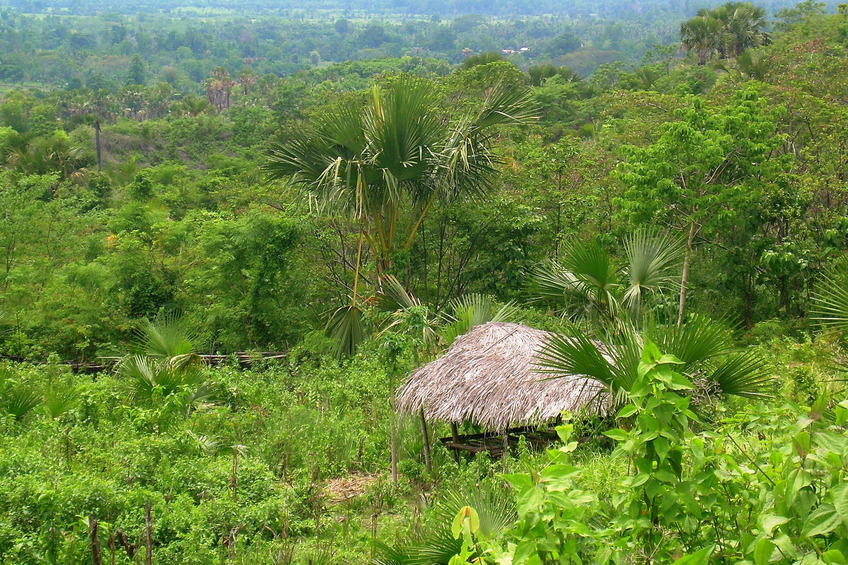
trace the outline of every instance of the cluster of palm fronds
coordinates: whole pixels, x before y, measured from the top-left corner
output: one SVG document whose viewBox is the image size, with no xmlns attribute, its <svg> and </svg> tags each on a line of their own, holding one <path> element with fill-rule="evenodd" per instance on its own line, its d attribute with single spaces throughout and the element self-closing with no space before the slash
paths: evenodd
<svg viewBox="0 0 848 565">
<path fill-rule="evenodd" d="M 80 395 L 79 390 L 71 383 L 55 382 L 50 387 L 45 389 L 14 374 L 9 366 L 3 365 L 0 369 L 0 411 L 20 421 L 40 408 L 51 418 L 58 418 L 76 406 Z"/>
<path fill-rule="evenodd" d="M 631 234 L 624 239 L 625 262 L 624 266 L 616 266 L 610 252 L 597 241 L 585 242 L 575 239 L 565 242 L 559 261 L 549 263 L 539 268 L 530 283 L 530 291 L 535 300 L 554 300 L 561 309 L 563 315 L 574 321 L 581 320 L 597 325 L 603 325 L 626 317 L 634 323 L 638 322 L 649 298 L 673 295 L 679 288 L 679 271 L 684 255 L 683 243 L 679 237 L 653 229 L 642 229 Z"/>
<path fill-rule="evenodd" d="M 680 288 L 680 269 L 685 251 L 681 239 L 655 229 L 641 229 L 624 239 L 625 264 L 616 268 L 607 249 L 597 242 L 584 243 L 574 240 L 565 245 L 561 261 L 542 267 L 533 279 L 532 288 L 538 299 L 556 299 L 562 306 L 563 316 L 575 323 L 568 335 L 550 339 L 542 351 L 540 362 L 543 371 L 554 376 L 586 376 L 601 382 L 617 395 L 625 394 L 635 382 L 644 341 L 649 338 L 665 353 L 672 354 L 684 363 L 679 368 L 700 385 L 700 394 L 731 394 L 750 397 L 767 395 L 771 380 L 766 363 L 758 354 L 734 348 L 731 329 L 702 316 L 693 316 L 678 325 L 655 323 L 649 301 L 670 303 Z"/>
<path fill-rule="evenodd" d="M 131 352 L 118 363 L 117 372 L 131 381 L 135 397 L 149 401 L 157 397 L 167 397 L 176 393 L 187 392 L 189 408 L 212 397 L 213 390 L 206 385 L 205 364 L 200 356 L 194 352 L 194 336 L 177 318 L 170 316 L 159 319 L 155 323 L 145 318 L 137 329 Z"/>
<path fill-rule="evenodd" d="M 504 322 L 517 320 L 521 313 L 512 301 L 499 306 L 491 296 L 475 293 L 470 293 L 459 297 L 449 302 L 444 310 L 437 315 L 431 315 L 428 308 L 422 305 L 419 299 L 407 291 L 395 277 L 387 276 L 384 280 L 384 285 L 380 303 L 383 310 L 388 313 L 387 323 L 383 331 L 403 325 L 408 329 L 412 315 L 419 317 L 414 330 L 424 348 L 430 349 L 436 346 L 449 346 L 457 337 L 466 333 L 474 327 L 489 322 Z"/>
<path fill-rule="evenodd" d="M 757 352 L 741 350 L 735 347 L 731 338 L 732 332 L 723 324 L 699 316 L 692 318 L 682 325 L 653 326 L 640 333 L 630 324 L 619 324 L 608 332 L 601 348 L 583 332 L 576 330 L 569 336 L 555 336 L 545 345 L 540 355 L 541 371 L 555 376 L 578 375 L 590 377 L 604 384 L 620 400 L 636 382 L 645 339 L 650 339 L 662 352 L 673 355 L 683 363 L 677 369 L 692 378 L 699 387 L 699 395 L 734 395 L 751 398 L 768 396 L 772 379 L 767 362 Z"/>
</svg>

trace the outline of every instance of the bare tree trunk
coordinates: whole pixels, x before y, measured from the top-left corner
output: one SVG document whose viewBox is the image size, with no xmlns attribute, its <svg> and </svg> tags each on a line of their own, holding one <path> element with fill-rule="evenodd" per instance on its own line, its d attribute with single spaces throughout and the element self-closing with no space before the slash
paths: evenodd
<svg viewBox="0 0 848 565">
<path fill-rule="evenodd" d="M 693 244 L 696 233 L 696 223 L 692 219 L 687 240 L 681 283 L 679 309 L 677 324 L 678 328 L 682 325 L 683 321 L 690 264 Z"/>
<path fill-rule="evenodd" d="M 100 551 L 98 537 L 98 522 L 93 515 L 89 515 L 89 525 L 91 541 L 92 555 L 92 565 L 101 565 Z"/>
<path fill-rule="evenodd" d="M 431 449 L 424 409 L 420 408 L 420 421 L 424 445 L 424 453 L 425 465 L 428 471 L 432 471 L 431 454 Z"/>
</svg>

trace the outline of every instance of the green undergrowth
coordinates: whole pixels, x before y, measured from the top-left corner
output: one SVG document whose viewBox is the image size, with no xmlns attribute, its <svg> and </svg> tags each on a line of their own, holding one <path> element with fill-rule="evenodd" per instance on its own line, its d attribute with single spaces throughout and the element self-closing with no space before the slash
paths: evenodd
<svg viewBox="0 0 848 565">
<path fill-rule="evenodd" d="M 199 395 L 194 380 L 166 395 L 157 387 L 141 395 L 138 385 L 122 374 L 76 375 L 59 365 L 34 366 L 7 363 L 0 368 L 0 563 L 80 563 L 92 560 L 90 519 L 97 519 L 100 554 L 117 563 L 135 563 L 145 552 L 145 504 L 151 506 L 154 563 L 445 563 L 463 547 L 450 530 L 451 519 L 464 504 L 475 507 L 489 533 L 475 542 L 491 562 L 546 563 L 562 558 L 622 562 L 624 554 L 659 563 L 711 546 L 714 560 L 725 563 L 816 562 L 805 556 L 839 550 L 838 495 L 848 457 L 844 423 L 834 411 L 845 396 L 836 362 L 841 348 L 828 335 L 799 342 L 776 339 L 758 347 L 780 378 L 776 397 L 765 401 L 701 399 L 680 429 L 677 447 L 648 448 L 649 439 L 624 447 L 642 431 L 634 411 L 616 424 L 626 431 L 605 434 L 613 421 L 579 417 L 568 421 L 566 452 L 535 450 L 522 441 L 506 460 L 453 455 L 435 440 L 432 471 L 424 468 L 418 419 L 404 418 L 399 426 L 399 484 L 393 485 L 388 474 L 390 430 L 389 377 L 370 349 L 343 363 L 302 349 L 284 361 L 245 369 L 233 365 L 203 370 Z M 674 517 L 655 492 L 645 499 L 638 457 L 655 457 L 666 449 L 679 449 L 681 465 L 661 474 L 658 460 L 641 472 L 686 500 L 688 517 Z M 565 518 L 564 494 L 580 502 L 581 529 Z M 436 546 L 443 558 L 418 559 Z M 436 438 L 450 434 L 443 423 L 431 431 Z M 675 405 L 676 391 L 667 391 L 665 401 Z M 555 537 L 534 538 L 537 527 Z M 535 562 L 526 551 L 531 545 L 541 558 Z M 571 470 L 559 477 L 557 465 Z M 823 516 L 834 523 L 812 523 Z"/>
</svg>

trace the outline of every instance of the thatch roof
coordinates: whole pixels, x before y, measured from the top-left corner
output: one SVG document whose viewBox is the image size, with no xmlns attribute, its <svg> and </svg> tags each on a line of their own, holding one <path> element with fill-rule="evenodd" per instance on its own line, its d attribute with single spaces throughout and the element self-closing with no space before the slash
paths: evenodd
<svg viewBox="0 0 848 565">
<path fill-rule="evenodd" d="M 498 430 L 511 425 L 536 423 L 556 417 L 564 411 L 577 411 L 596 399 L 603 386 L 595 380 L 576 376 L 552 379 L 538 371 L 536 356 L 550 333 L 518 324 L 490 322 L 473 328 L 454 342 L 443 356 L 414 371 L 400 390 L 396 405 L 400 412 L 414 413 L 424 408 L 427 419 L 459 423 L 470 420 L 489 429 Z"/>
</svg>

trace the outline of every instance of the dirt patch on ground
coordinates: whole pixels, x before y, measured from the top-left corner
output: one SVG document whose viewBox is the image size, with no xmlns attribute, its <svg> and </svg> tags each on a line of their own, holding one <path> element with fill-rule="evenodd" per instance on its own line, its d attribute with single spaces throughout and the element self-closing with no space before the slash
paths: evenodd
<svg viewBox="0 0 848 565">
<path fill-rule="evenodd" d="M 380 479 L 379 475 L 361 475 L 357 474 L 341 478 L 333 479 L 327 482 L 325 487 L 325 491 L 331 502 L 336 503 L 346 501 L 364 494 L 369 486 Z"/>
</svg>

